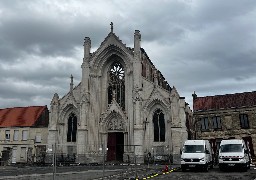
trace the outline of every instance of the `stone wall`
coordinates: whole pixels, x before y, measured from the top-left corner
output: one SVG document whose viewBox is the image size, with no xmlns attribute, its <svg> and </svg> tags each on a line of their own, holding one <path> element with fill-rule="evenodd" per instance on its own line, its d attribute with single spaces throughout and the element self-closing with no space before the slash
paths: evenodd
<svg viewBox="0 0 256 180">
<path fill-rule="evenodd" d="M 198 112 L 194 112 L 195 128 L 194 136 L 198 139 L 222 139 L 237 138 L 239 139 L 244 138 L 251 137 L 252 141 L 253 150 L 254 150 L 253 154 L 255 154 L 256 152 L 256 107 L 244 107 L 242 108 L 235 108 L 227 109 L 202 111 Z M 247 114 L 248 116 L 249 124 L 249 128 L 244 129 L 242 128 L 241 127 L 239 115 L 242 114 Z M 209 125 L 209 130 L 202 131 L 200 125 L 201 125 L 200 118 L 204 118 L 202 117 L 208 117 Z M 212 117 L 216 117 L 214 116 L 220 116 L 221 120 L 221 129 L 215 129 L 213 128 Z"/>
</svg>

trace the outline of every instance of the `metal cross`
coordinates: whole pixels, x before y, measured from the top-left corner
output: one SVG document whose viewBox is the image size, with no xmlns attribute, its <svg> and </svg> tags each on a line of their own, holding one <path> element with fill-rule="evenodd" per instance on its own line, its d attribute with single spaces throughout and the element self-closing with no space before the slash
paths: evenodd
<svg viewBox="0 0 256 180">
<path fill-rule="evenodd" d="M 113 22 L 110 23 L 111 27 L 111 33 L 113 33 Z"/>
</svg>

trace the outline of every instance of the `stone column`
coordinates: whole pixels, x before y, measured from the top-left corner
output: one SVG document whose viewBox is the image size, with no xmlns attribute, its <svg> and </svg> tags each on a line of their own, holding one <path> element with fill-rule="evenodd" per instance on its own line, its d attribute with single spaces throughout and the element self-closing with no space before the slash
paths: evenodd
<svg viewBox="0 0 256 180">
<path fill-rule="evenodd" d="M 48 142 L 47 149 L 48 150 L 46 156 L 46 161 L 47 163 L 51 163 L 52 161 L 52 156 L 51 154 L 53 150 L 53 146 L 58 143 L 58 130 L 57 130 L 59 115 L 59 97 L 57 93 L 55 93 L 51 102 L 51 109 L 49 115 L 48 135 L 47 142 Z"/>
<path fill-rule="evenodd" d="M 135 153 L 134 151 L 136 158 L 136 163 L 144 163 L 144 159 L 143 144 L 144 146 L 143 141 L 143 125 L 135 125 L 134 128 L 134 149 Z"/>
<path fill-rule="evenodd" d="M 142 163 L 144 162 L 143 141 L 143 133 L 144 129 L 143 128 L 143 124 L 141 119 L 142 105 L 142 101 L 141 94 L 142 88 L 141 65 L 141 52 L 140 47 L 141 49 L 140 43 L 141 39 L 141 35 L 139 30 L 135 30 L 134 37 L 134 49 L 133 74 L 133 78 L 134 82 L 133 87 L 134 87 L 133 91 L 134 109 L 134 144 L 131 146 L 134 146 L 134 154 L 136 157 L 136 163 Z"/>
<path fill-rule="evenodd" d="M 84 46 L 84 56 L 82 66 L 81 65 L 82 71 L 82 90 L 81 88 L 82 93 L 88 93 L 89 91 L 89 76 L 90 70 L 89 66 L 90 54 L 91 45 L 91 41 L 89 37 L 85 37 Z"/>
<path fill-rule="evenodd" d="M 89 37 L 85 37 L 84 42 L 84 55 L 83 62 L 81 66 L 82 70 L 81 93 L 82 99 L 81 97 L 80 115 L 78 127 L 77 136 L 77 149 L 78 159 L 79 163 L 84 163 L 87 161 L 86 152 L 87 154 L 89 144 L 88 143 L 88 124 L 90 95 L 89 92 L 89 74 L 90 70 L 89 66 L 90 54 L 91 45 L 91 41 Z"/>
<path fill-rule="evenodd" d="M 77 163 L 86 163 L 86 152 L 87 144 L 86 146 L 87 138 L 87 130 L 85 129 L 78 129 L 77 134 L 77 154 L 78 158 L 77 159 Z"/>
</svg>

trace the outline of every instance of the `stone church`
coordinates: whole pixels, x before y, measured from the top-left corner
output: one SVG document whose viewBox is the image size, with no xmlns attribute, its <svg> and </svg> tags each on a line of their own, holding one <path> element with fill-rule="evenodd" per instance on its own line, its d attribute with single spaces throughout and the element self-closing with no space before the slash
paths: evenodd
<svg viewBox="0 0 256 180">
<path fill-rule="evenodd" d="M 186 118 L 191 115 L 191 111 L 185 101 L 185 97 L 180 97 L 175 87 L 171 87 L 160 72 L 151 61 L 147 55 L 146 51 L 141 47 L 141 35 L 139 30 L 135 30 L 134 37 L 134 48 L 127 47 L 113 31 L 113 23 L 111 23 L 111 28 L 110 32 L 100 46 L 95 52 L 91 52 L 91 41 L 89 37 L 85 37 L 84 42 L 84 55 L 81 67 L 82 71 L 82 75 L 81 82 L 74 87 L 72 74 L 69 92 L 61 98 L 55 93 L 51 102 L 48 138 L 48 149 L 56 145 L 56 153 L 75 155 L 77 163 L 89 163 L 102 162 L 104 157 L 106 161 L 132 162 L 143 163 L 149 155 L 160 159 L 164 157 L 171 157 L 173 161 L 178 161 L 180 154 L 180 148 L 182 144 L 187 138 Z"/>
</svg>

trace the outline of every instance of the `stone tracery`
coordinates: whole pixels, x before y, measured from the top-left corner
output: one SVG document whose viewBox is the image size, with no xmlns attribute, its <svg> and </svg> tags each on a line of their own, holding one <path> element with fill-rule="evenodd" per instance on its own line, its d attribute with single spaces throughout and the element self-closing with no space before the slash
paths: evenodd
<svg viewBox="0 0 256 180">
<path fill-rule="evenodd" d="M 108 72 L 108 104 L 112 104 L 111 103 L 114 98 L 116 101 L 123 110 L 125 109 L 125 75 L 123 66 L 118 62 L 114 62 L 111 66 L 110 70 Z"/>
</svg>

